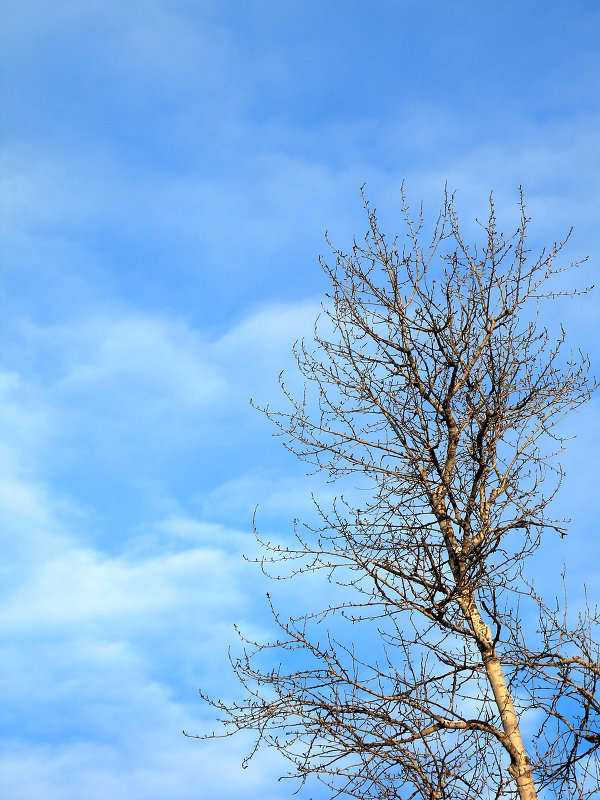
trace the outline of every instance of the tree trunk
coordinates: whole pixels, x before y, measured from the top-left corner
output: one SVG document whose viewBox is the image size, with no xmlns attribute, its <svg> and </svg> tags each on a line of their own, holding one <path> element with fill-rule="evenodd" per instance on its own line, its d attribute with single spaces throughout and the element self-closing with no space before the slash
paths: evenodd
<svg viewBox="0 0 600 800">
<path fill-rule="evenodd" d="M 539 800 L 534 784 L 528 757 L 521 736 L 518 719 L 497 652 L 495 648 L 491 631 L 482 618 L 472 597 L 471 597 L 465 610 L 468 622 L 475 635 L 478 647 L 481 652 L 487 676 L 492 689 L 506 738 L 505 746 L 511 758 L 510 773 L 516 781 L 520 800 Z"/>
<path fill-rule="evenodd" d="M 537 800 L 537 794 L 534 784 L 527 754 L 523 743 L 515 710 L 499 659 L 493 646 L 488 655 L 482 654 L 487 674 L 502 721 L 502 725 L 508 741 L 507 748 L 510 754 L 511 760 L 509 771 L 516 781 L 520 800 Z"/>
</svg>

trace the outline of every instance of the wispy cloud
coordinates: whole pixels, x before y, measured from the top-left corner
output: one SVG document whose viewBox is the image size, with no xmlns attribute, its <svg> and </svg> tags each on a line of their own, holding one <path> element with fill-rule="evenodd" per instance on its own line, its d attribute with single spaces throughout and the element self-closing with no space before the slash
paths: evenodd
<svg viewBox="0 0 600 800">
<path fill-rule="evenodd" d="M 226 653 L 234 622 L 247 621 L 246 629 L 265 635 L 249 617 L 256 604 L 256 577 L 241 555 L 253 548 L 248 528 L 228 528 L 213 522 L 210 507 L 199 517 L 182 509 L 180 500 L 161 487 L 161 502 L 149 498 L 156 486 L 149 481 L 166 450 L 180 450 L 192 441 L 208 447 L 210 428 L 218 419 L 230 427 L 248 401 L 238 392 L 267 385 L 266 377 L 286 344 L 303 333 L 311 308 L 281 306 L 262 310 L 215 340 L 176 321 L 125 311 L 76 318 L 68 325 L 16 327 L 9 349 L 15 370 L 3 376 L 4 454 L 0 498 L 7 557 L 0 621 L 7 701 L 4 714 L 7 734 L 0 771 L 11 796 L 30 798 L 46 783 L 51 796 L 66 798 L 104 793 L 117 784 L 133 796 L 164 797 L 170 786 L 183 798 L 192 795 L 193 776 L 204 773 L 203 791 L 227 798 L 241 780 L 239 746 L 210 755 L 179 741 L 181 727 L 198 730 L 206 710 L 193 700 L 199 683 L 214 693 L 227 690 Z M 108 535 L 101 525 L 107 478 L 97 463 L 103 461 L 123 479 L 133 469 L 149 500 L 144 519 Z M 77 497 L 75 471 L 89 471 L 100 483 L 95 495 L 96 511 Z M 254 773 L 243 785 L 264 797 L 263 778 Z M 228 780 L 219 780 L 218 763 L 227 770 Z M 22 769 L 34 761 L 35 765 L 23 780 Z M 169 775 L 164 773 L 168 753 Z"/>
<path fill-rule="evenodd" d="M 592 97 L 597 52 L 596 13 L 579 4 L 537 12 L 536 3 L 484 11 L 476 4 L 430 11 L 419 4 L 344 7 L 266 3 L 141 1 L 10 0 L 1 21 L 6 62 L 1 184 L 3 255 L 2 371 L 0 375 L 0 505 L 3 551 L 0 621 L 5 687 L 0 781 L 4 794 L 16 800 L 75 800 L 115 795 L 148 800 L 284 796 L 273 779 L 283 768 L 268 754 L 243 773 L 239 765 L 247 743 L 200 744 L 181 738 L 180 729 L 200 730 L 209 714 L 196 700 L 197 686 L 232 693 L 226 655 L 235 620 L 261 638 L 271 629 L 258 573 L 240 557 L 254 549 L 250 520 L 255 503 L 268 536 L 282 538 L 292 516 L 311 515 L 310 489 L 328 502 L 336 488 L 302 479 L 303 469 L 284 454 L 266 422 L 247 402 L 281 405 L 276 375 L 286 368 L 288 387 L 300 387 L 289 351 L 296 338 L 310 337 L 325 285 L 315 257 L 326 250 L 324 228 L 343 249 L 366 229 L 358 190 L 364 181 L 388 231 L 401 229 L 401 179 L 414 206 L 423 197 L 429 218 L 437 211 L 445 182 L 458 190 L 458 206 L 466 225 L 485 211 L 488 192 L 495 188 L 500 220 L 516 220 L 516 189 L 523 183 L 533 221 L 532 248 L 576 226 L 571 256 L 591 255 L 580 282 L 593 284 L 599 247 L 595 208 L 600 182 L 597 148 L 598 107 Z M 576 543 L 577 576 L 592 573 L 594 485 L 590 467 L 597 445 L 597 406 L 592 404 L 569 430 L 582 436 L 568 448 L 564 506 L 575 518 L 572 538 L 546 546 L 540 567 L 559 562 L 570 541 Z M 559 312 L 585 350 L 597 351 L 598 304 L 592 295 Z M 326 592 L 314 582 L 289 591 L 292 606 Z"/>
</svg>

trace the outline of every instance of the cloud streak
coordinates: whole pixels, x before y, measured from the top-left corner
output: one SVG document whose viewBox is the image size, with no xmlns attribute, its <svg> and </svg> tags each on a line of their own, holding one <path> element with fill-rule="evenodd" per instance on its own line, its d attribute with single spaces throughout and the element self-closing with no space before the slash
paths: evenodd
<svg viewBox="0 0 600 800">
<path fill-rule="evenodd" d="M 150 800 L 281 798 L 287 790 L 273 781 L 282 768 L 268 753 L 242 773 L 247 742 L 201 744 L 183 739 L 179 729 L 200 730 L 209 713 L 197 700 L 197 687 L 232 693 L 226 653 L 234 621 L 264 639 L 272 625 L 262 600 L 265 587 L 241 553 L 252 553 L 251 514 L 258 502 L 260 530 L 282 539 L 292 516 L 311 516 L 310 489 L 328 502 L 336 488 L 304 480 L 302 466 L 291 462 L 247 400 L 282 405 L 276 377 L 285 368 L 287 385 L 299 387 L 289 350 L 296 339 L 310 336 L 326 285 L 316 262 L 326 228 L 343 249 L 366 229 L 358 191 L 364 181 L 388 231 L 399 231 L 401 178 L 412 202 L 423 197 L 429 218 L 439 206 L 444 182 L 456 190 L 464 223 L 485 212 L 488 191 L 495 188 L 500 219 L 516 220 L 516 188 L 523 183 L 533 219 L 532 247 L 576 224 L 573 255 L 591 254 L 580 283 L 593 283 L 599 245 L 595 211 L 600 179 L 596 142 L 599 109 L 592 96 L 598 42 L 590 37 L 598 14 L 580 4 L 538 12 L 536 3 L 484 13 L 476 3 L 430 12 L 419 4 L 375 4 L 368 10 L 309 2 L 301 5 L 224 2 L 87 2 L 10 0 L 1 21 L 6 48 L 0 225 L 3 242 L 0 397 L 1 641 L 6 703 L 1 713 L 0 792 L 16 800 L 98 798 L 113 795 Z M 564 508 L 573 509 L 578 576 L 592 565 L 594 485 L 589 473 L 598 433 L 596 404 L 570 428 L 583 434 L 570 448 Z M 597 353 L 598 303 L 588 296 L 559 313 L 583 348 Z M 288 590 L 291 606 L 323 597 L 317 581 Z M 564 555 L 563 543 L 549 543 L 540 566 L 543 581 Z"/>
</svg>

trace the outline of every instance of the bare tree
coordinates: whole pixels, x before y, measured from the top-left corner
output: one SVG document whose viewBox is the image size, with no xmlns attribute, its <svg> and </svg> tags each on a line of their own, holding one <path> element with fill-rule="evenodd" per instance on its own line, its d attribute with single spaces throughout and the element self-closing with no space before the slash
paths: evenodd
<svg viewBox="0 0 600 800">
<path fill-rule="evenodd" d="M 408 245 L 386 239 L 368 202 L 369 233 L 347 253 L 333 247 L 334 264 L 322 263 L 333 287 L 310 348 L 301 342 L 295 354 L 307 388 L 298 400 L 281 384 L 290 406 L 288 413 L 265 410 L 291 451 L 333 479 L 355 474 L 372 488 L 359 509 L 342 495 L 329 511 L 317 505 L 320 523 L 297 530 L 291 547 L 264 542 L 263 571 L 281 578 L 281 562 L 289 562 L 288 575 L 323 570 L 330 581 L 344 587 L 340 602 L 285 622 L 273 608 L 281 638 L 266 645 L 245 640 L 244 655 L 231 661 L 248 694 L 241 704 L 209 700 L 221 713 L 225 735 L 242 729 L 257 732 L 257 744 L 272 744 L 293 763 L 292 775 L 302 778 L 315 773 L 336 795 L 377 799 L 582 798 L 598 796 L 600 731 L 598 611 L 585 606 L 570 628 L 565 607 L 546 605 L 527 580 L 525 566 L 546 530 L 565 535 L 564 522 L 549 518 L 547 509 L 563 477 L 555 456 L 563 449 L 558 422 L 590 397 L 586 357 L 562 354 L 563 334 L 556 341 L 538 321 L 539 302 L 570 293 L 557 289 L 559 242 L 533 260 L 526 246 L 527 217 L 521 196 L 519 229 L 509 238 L 497 231 L 493 199 L 480 248 L 465 243 L 452 197 L 447 196 L 431 238 L 422 245 L 423 214 L 414 221 L 403 196 Z M 271 649 L 281 654 L 274 669 L 264 657 Z M 354 625 L 368 625 L 367 634 L 356 634 Z"/>
</svg>

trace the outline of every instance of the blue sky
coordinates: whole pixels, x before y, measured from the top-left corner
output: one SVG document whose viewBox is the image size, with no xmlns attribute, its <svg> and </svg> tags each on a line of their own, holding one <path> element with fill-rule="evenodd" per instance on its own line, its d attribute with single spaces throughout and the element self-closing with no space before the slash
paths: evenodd
<svg viewBox="0 0 600 800">
<path fill-rule="evenodd" d="M 208 719 L 196 689 L 233 694 L 225 659 L 234 621 L 259 635 L 270 630 L 262 580 L 240 557 L 252 550 L 251 509 L 259 502 L 263 528 L 279 536 L 309 507 L 310 484 L 247 400 L 277 403 L 276 375 L 291 366 L 290 343 L 311 331 L 326 285 L 317 263 L 325 229 L 342 248 L 365 227 L 358 188 L 364 183 L 388 230 L 397 229 L 401 180 L 414 204 L 423 199 L 431 217 L 448 180 L 468 232 L 494 189 L 500 222 L 509 230 L 517 223 L 518 185 L 523 186 L 532 220 L 531 247 L 550 243 L 575 225 L 565 258 L 588 256 L 576 284 L 596 283 L 599 261 L 600 8 L 597 2 L 434 2 L 411 0 L 334 1 L 6 0 L 2 17 L 2 291 L 0 384 L 2 547 L 0 623 L 1 635 L 0 790 L 14 800 L 93 800 L 113 795 L 139 800 L 217 800 L 289 797 L 292 787 L 275 781 L 283 766 L 268 752 L 241 771 L 244 740 L 203 744 L 182 738 L 181 729 L 200 730 Z M 597 470 L 600 412 L 597 397 L 565 427 L 578 436 L 563 459 L 569 473 L 556 512 L 574 519 L 565 541 L 548 538 L 537 563 L 538 581 L 552 590 L 565 559 L 577 604 L 585 579 L 594 598 L 600 595 L 594 560 L 599 558 Z M 572 344 L 590 352 L 598 370 L 598 292 L 553 309 L 549 324 L 564 321 Z M 302 591 L 288 587 L 288 602 L 299 603 Z"/>
</svg>

